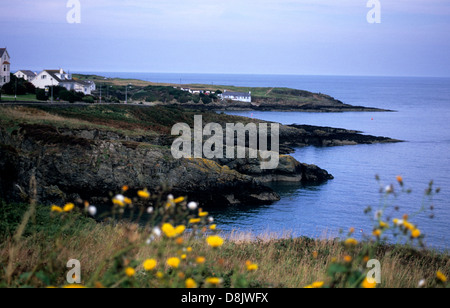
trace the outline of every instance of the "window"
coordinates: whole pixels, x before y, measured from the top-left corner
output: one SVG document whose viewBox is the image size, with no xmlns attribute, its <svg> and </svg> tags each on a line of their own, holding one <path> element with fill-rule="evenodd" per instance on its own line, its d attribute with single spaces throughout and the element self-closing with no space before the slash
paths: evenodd
<svg viewBox="0 0 450 308">
<path fill-rule="evenodd" d="M 42 74 L 41 79 L 46 79 L 47 75 L 43 75 Z"/>
</svg>

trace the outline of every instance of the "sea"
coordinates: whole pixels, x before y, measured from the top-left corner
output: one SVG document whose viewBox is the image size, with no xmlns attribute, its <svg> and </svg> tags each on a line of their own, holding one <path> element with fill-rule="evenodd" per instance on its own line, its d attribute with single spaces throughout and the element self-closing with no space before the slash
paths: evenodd
<svg viewBox="0 0 450 308">
<path fill-rule="evenodd" d="M 181 84 L 201 84 L 259 87 L 285 87 L 327 94 L 347 104 L 393 110 L 395 112 L 350 112 L 340 113 L 272 112 L 244 111 L 227 113 L 287 124 L 304 124 L 357 130 L 370 135 L 389 137 L 405 141 L 401 143 L 328 147 L 298 147 L 292 155 L 300 162 L 317 165 L 333 175 L 334 179 L 320 185 L 276 184 L 271 186 L 281 195 L 281 200 L 271 205 L 261 206 L 239 205 L 210 211 L 219 227 L 223 231 L 255 238 L 297 236 L 328 239 L 345 236 L 350 228 L 356 228 L 355 237 L 360 238 L 372 234 L 376 212 L 382 210 L 385 218 L 402 218 L 404 214 L 422 231 L 426 247 L 448 251 L 450 242 L 450 78 L 414 77 L 309 76 L 293 75 L 194 74 L 162 73 L 117 73 L 93 72 L 106 77 L 134 78 L 148 81 Z M 432 181 L 434 189 L 440 188 L 440 192 L 431 196 L 424 194 Z M 399 186 L 396 176 L 403 176 L 404 187 Z M 386 190 L 392 184 L 395 192 L 387 195 Z M 387 241 L 395 243 L 399 238 L 389 237 Z M 369 213 L 365 213 L 368 208 L 373 210 Z"/>
</svg>

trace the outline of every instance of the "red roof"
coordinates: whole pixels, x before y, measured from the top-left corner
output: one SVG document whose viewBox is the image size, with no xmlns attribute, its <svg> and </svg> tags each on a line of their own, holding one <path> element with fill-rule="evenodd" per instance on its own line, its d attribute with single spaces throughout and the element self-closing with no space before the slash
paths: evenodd
<svg viewBox="0 0 450 308">
<path fill-rule="evenodd" d="M 11 64 L 7 61 L 6 61 L 4 62 L 2 63 L 4 64 Z"/>
</svg>

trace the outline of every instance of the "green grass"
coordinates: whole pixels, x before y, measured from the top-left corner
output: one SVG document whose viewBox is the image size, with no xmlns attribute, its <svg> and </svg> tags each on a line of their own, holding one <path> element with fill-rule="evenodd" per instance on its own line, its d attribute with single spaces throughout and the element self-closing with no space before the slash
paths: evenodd
<svg viewBox="0 0 450 308">
<path fill-rule="evenodd" d="M 17 101 L 37 101 L 36 96 L 35 94 L 27 94 L 25 95 L 18 95 L 17 97 Z M 14 101 L 15 100 L 15 96 L 13 95 L 7 95 L 3 94 L 1 97 L 2 100 Z"/>
</svg>

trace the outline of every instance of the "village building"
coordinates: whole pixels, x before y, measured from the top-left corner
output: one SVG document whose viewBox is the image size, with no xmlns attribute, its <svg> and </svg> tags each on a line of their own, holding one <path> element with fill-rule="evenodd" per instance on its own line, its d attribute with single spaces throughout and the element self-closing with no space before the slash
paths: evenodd
<svg viewBox="0 0 450 308">
<path fill-rule="evenodd" d="M 0 48 L 0 87 L 4 85 L 5 84 L 10 82 L 10 57 L 6 49 L 7 48 Z"/>
<path fill-rule="evenodd" d="M 218 96 L 220 96 L 222 100 L 230 100 L 234 101 L 247 102 L 251 103 L 252 101 L 252 97 L 251 92 L 246 93 L 242 92 L 229 92 L 225 90 L 226 91 Z"/>
<path fill-rule="evenodd" d="M 96 90 L 96 84 L 92 81 L 85 81 L 77 80 L 73 79 L 71 74 L 66 72 L 62 69 L 58 70 L 45 70 L 41 72 L 33 79 L 32 84 L 37 88 L 44 89 L 48 87 L 55 86 L 60 86 L 65 88 L 69 91 L 73 90 L 77 92 L 81 92 L 86 95 L 91 95 L 92 91 Z"/>
<path fill-rule="evenodd" d="M 36 73 L 29 70 L 20 70 L 13 74 L 18 78 L 21 78 L 29 82 L 31 82 L 37 75 Z"/>
</svg>

